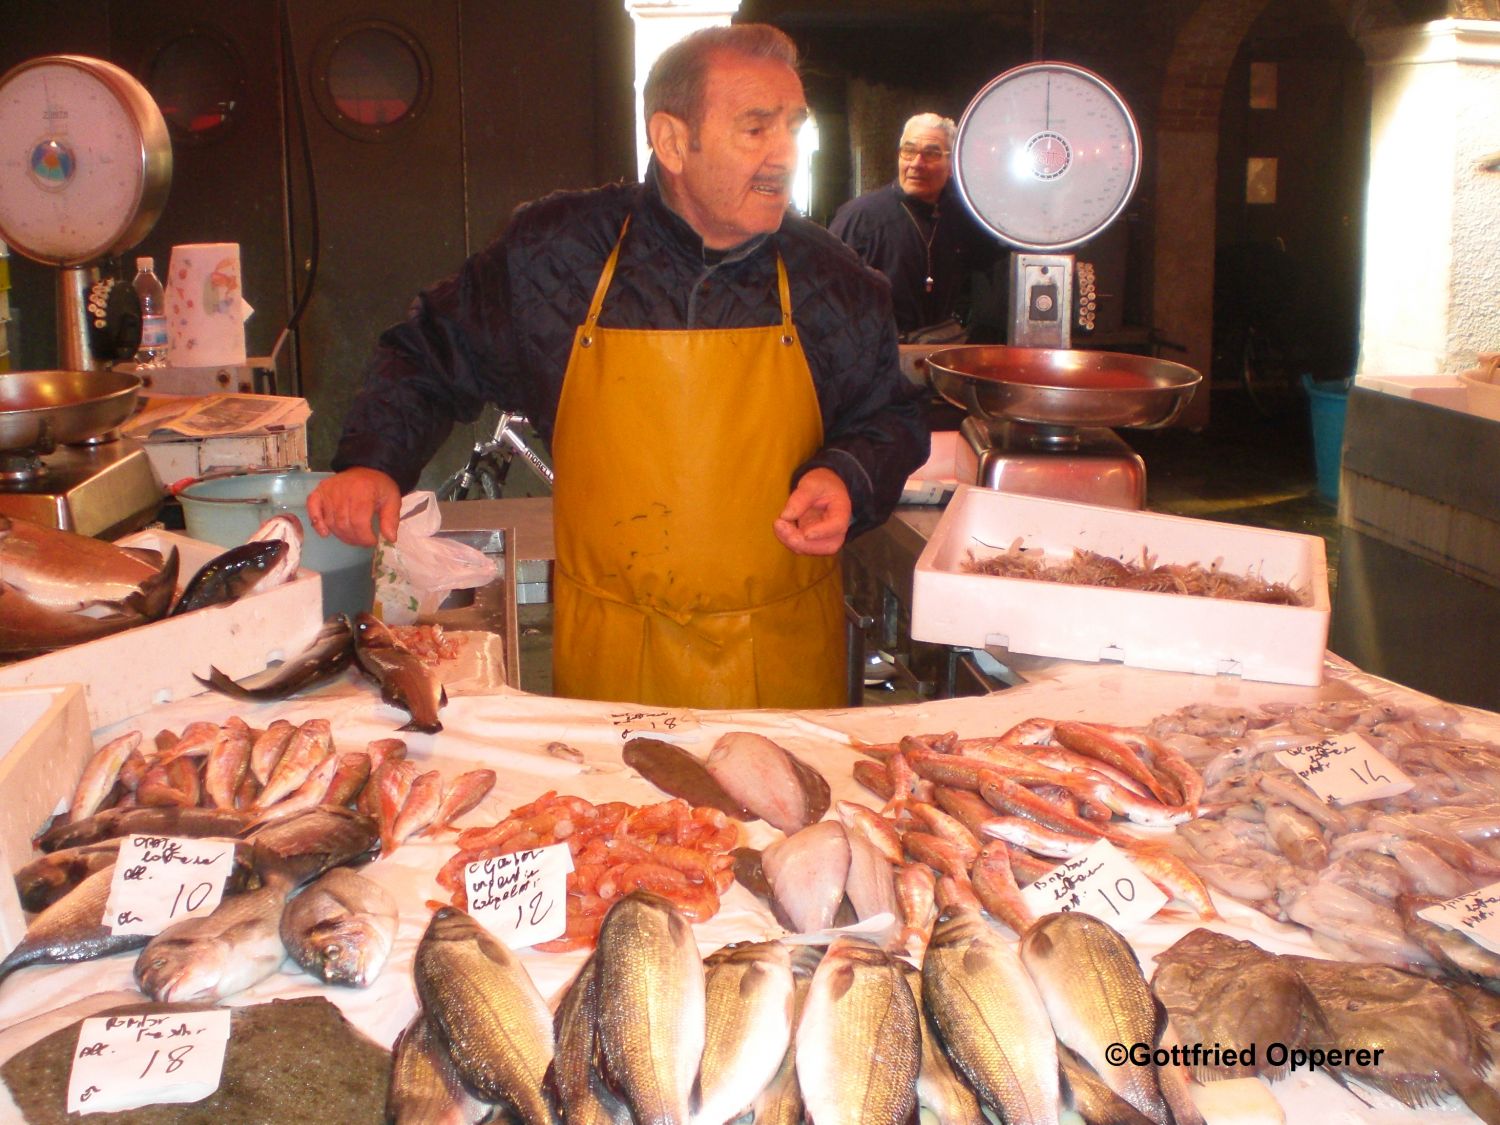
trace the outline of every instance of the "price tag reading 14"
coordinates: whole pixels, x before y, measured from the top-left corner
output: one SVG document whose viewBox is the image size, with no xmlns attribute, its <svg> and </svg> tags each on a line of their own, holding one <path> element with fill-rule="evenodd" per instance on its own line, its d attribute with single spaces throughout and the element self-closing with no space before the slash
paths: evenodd
<svg viewBox="0 0 1500 1125">
<path fill-rule="evenodd" d="M 234 843 L 227 840 L 132 836 L 122 842 L 111 881 L 111 886 L 104 917 L 113 934 L 155 935 L 181 918 L 208 914 L 218 906 L 234 861 Z"/>
<path fill-rule="evenodd" d="M 573 870 L 570 848 L 565 843 L 539 848 L 523 850 L 469 863 L 465 868 L 465 883 L 469 913 L 510 948 L 523 948 L 561 936 L 566 928 L 566 875 Z"/>
<path fill-rule="evenodd" d="M 1101 839 L 1079 855 L 1067 860 L 1021 891 L 1022 897 L 1038 916 L 1075 910 L 1090 914 L 1124 931 L 1152 917 L 1168 902 L 1167 897 L 1121 852 L 1106 840 Z"/>
<path fill-rule="evenodd" d="M 1385 798 L 1407 792 L 1415 783 L 1397 767 L 1361 737 L 1351 733 L 1330 734 L 1319 741 L 1276 752 L 1276 759 L 1293 772 L 1326 803 L 1348 803 Z"/>
<path fill-rule="evenodd" d="M 152 1104 L 196 1102 L 212 1094 L 219 1086 L 231 1022 L 230 1009 L 98 1017 L 82 1020 L 69 1079 L 66 1109 L 70 1113 L 115 1112 Z"/>
</svg>

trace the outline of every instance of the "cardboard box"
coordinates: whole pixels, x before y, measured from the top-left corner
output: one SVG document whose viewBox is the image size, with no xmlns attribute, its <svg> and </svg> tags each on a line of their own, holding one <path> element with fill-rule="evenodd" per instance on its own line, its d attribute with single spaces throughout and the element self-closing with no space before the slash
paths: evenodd
<svg viewBox="0 0 1500 1125">
<path fill-rule="evenodd" d="M 1025 654 L 1206 674 L 1232 674 L 1255 680 L 1312 685 L 1321 683 L 1330 613 L 1324 540 L 1320 537 L 1019 495 L 960 485 L 913 570 L 912 638 L 979 649 L 994 645 Z M 1310 593 L 1309 607 L 1268 605 L 1222 599 L 1016 579 L 963 572 L 970 550 L 978 557 L 1004 552 L 1018 538 L 1024 550 L 1042 550 L 1050 561 L 1067 561 L 1076 547 L 1134 563 L 1149 551 L 1159 564 L 1215 564 L 1230 574 L 1253 575 Z"/>
<path fill-rule="evenodd" d="M 73 683 L 83 685 L 91 727 L 99 728 L 145 712 L 154 705 L 198 694 L 206 690 L 193 676 L 207 674 L 211 664 L 236 680 L 263 669 L 272 661 L 295 655 L 310 643 L 323 623 L 321 577 L 303 568 L 292 581 L 273 590 L 144 625 L 86 643 L 0 667 L 0 688 Z M 120 539 L 120 544 L 162 550 L 175 546 L 180 556 L 180 584 L 185 584 L 200 567 L 223 552 L 223 548 L 168 531 L 148 530 Z"/>
<path fill-rule="evenodd" d="M 5 873 L 0 892 L 0 953 L 9 953 L 25 933 L 26 920 L 11 876 L 34 856 L 32 837 L 57 807 L 71 795 L 93 750 L 83 688 L 75 684 L 0 690 L 0 795 L 0 869 Z"/>
<path fill-rule="evenodd" d="M 218 437 L 198 439 L 154 437 L 141 443 L 159 480 L 168 486 L 187 479 L 195 479 L 218 470 L 285 468 L 305 468 L 308 463 L 306 426 L 300 425 L 277 433 L 232 437 Z"/>
</svg>

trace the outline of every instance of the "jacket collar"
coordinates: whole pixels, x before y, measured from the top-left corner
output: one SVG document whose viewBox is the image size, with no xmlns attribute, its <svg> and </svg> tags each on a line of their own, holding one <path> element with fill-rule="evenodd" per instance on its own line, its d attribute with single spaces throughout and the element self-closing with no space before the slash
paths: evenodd
<svg viewBox="0 0 1500 1125">
<path fill-rule="evenodd" d="M 666 235 L 669 243 L 683 253 L 709 267 L 745 259 L 753 255 L 770 241 L 771 234 L 758 235 L 739 245 L 725 250 L 710 249 L 704 246 L 702 238 L 692 226 L 668 205 L 662 193 L 656 159 L 651 157 L 635 210 L 636 214 L 654 229 Z"/>
</svg>

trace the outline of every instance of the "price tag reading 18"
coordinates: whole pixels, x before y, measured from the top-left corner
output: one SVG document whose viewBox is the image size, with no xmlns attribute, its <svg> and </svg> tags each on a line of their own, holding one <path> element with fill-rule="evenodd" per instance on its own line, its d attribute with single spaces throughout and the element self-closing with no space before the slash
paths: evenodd
<svg viewBox="0 0 1500 1125">
<path fill-rule="evenodd" d="M 122 841 L 114 871 L 104 917 L 113 934 L 155 935 L 182 918 L 211 913 L 219 904 L 234 861 L 234 842 L 226 840 L 131 836 Z"/>
<path fill-rule="evenodd" d="M 501 855 L 465 865 L 465 882 L 469 914 L 510 948 L 523 948 L 560 937 L 566 929 L 566 875 L 573 870 L 570 848 L 564 843 Z"/>
<path fill-rule="evenodd" d="M 212 1094 L 219 1086 L 232 1017 L 229 1008 L 200 1011 L 97 1017 L 82 1021 L 70 1074 L 66 1108 L 69 1113 L 117 1112 L 151 1104 L 196 1102 Z"/>
<path fill-rule="evenodd" d="M 1067 860 L 1021 891 L 1022 897 L 1038 916 L 1058 912 L 1081 911 L 1106 921 L 1117 929 L 1127 929 L 1152 917 L 1168 902 L 1167 896 L 1121 852 L 1106 840 L 1101 839 L 1078 856 Z"/>
<path fill-rule="evenodd" d="M 1385 798 L 1407 792 L 1415 783 L 1397 767 L 1361 737 L 1350 732 L 1330 735 L 1318 741 L 1275 753 L 1276 759 L 1293 772 L 1326 803 L 1348 803 Z"/>
</svg>

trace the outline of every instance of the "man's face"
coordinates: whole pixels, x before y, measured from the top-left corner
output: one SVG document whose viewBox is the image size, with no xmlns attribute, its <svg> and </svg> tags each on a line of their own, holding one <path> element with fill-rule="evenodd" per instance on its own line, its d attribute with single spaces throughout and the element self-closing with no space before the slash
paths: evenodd
<svg viewBox="0 0 1500 1125">
<path fill-rule="evenodd" d="M 898 185 L 907 194 L 931 203 L 936 202 L 951 173 L 951 155 L 943 130 L 931 127 L 913 127 L 903 135 L 898 156 Z"/>
<path fill-rule="evenodd" d="M 677 160 L 662 160 L 670 174 L 669 204 L 695 229 L 710 249 L 727 249 L 779 228 L 788 205 L 797 152 L 796 137 L 808 114 L 802 85 L 794 70 L 780 62 L 719 51 L 712 60 L 707 77 L 702 121 Z"/>
</svg>

